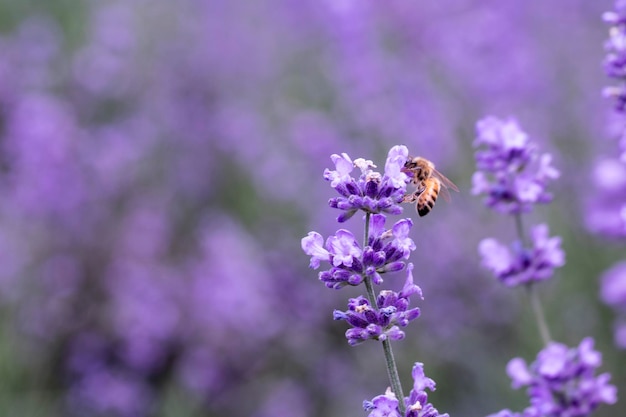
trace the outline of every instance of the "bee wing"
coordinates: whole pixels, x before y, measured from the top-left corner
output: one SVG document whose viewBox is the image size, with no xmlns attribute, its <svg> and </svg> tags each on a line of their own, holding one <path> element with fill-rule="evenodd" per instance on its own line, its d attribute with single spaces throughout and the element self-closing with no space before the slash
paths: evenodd
<svg viewBox="0 0 626 417">
<path fill-rule="evenodd" d="M 450 180 L 445 176 L 435 169 L 433 169 L 434 173 L 439 179 L 444 186 L 445 188 L 449 188 L 453 190 L 454 191 L 459 192 L 459 190 L 457 186 Z"/>
<path fill-rule="evenodd" d="M 445 186 L 441 187 L 440 188 L 439 196 L 443 197 L 445 201 L 449 203 L 451 200 L 450 192 L 449 192 L 447 187 Z"/>
<path fill-rule="evenodd" d="M 440 190 L 440 194 L 446 202 L 450 202 L 451 198 L 450 193 L 448 189 L 452 189 L 454 191 L 459 192 L 458 187 L 450 180 L 438 171 L 435 168 L 433 171 L 435 176 L 440 180 L 440 182 L 443 186 Z"/>
</svg>

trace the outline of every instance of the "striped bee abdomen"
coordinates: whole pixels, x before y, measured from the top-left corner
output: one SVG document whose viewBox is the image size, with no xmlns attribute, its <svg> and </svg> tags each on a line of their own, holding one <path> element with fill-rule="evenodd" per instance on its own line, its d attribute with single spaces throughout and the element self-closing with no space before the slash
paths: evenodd
<svg viewBox="0 0 626 417">
<path fill-rule="evenodd" d="M 440 191 L 441 184 L 439 180 L 435 177 L 431 177 L 421 182 L 425 190 L 420 194 L 416 205 L 417 211 L 420 217 L 422 217 L 429 213 L 433 208 L 435 204 Z"/>
</svg>

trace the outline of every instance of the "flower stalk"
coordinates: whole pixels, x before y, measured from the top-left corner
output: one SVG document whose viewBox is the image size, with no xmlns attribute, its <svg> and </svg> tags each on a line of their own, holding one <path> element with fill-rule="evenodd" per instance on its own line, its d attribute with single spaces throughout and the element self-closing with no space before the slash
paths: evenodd
<svg viewBox="0 0 626 417">
<path fill-rule="evenodd" d="M 382 344 L 390 387 L 385 393 L 363 403 L 364 409 L 373 417 L 387 416 L 392 417 L 449 417 L 440 413 L 428 402 L 426 390 L 435 390 L 435 383 L 424 375 L 422 363 L 415 363 L 412 373 L 414 385 L 408 397 L 404 396 L 397 366 L 390 341 L 403 339 L 406 335 L 402 329 L 421 314 L 419 308 L 410 308 L 410 299 L 414 294 L 423 299 L 421 289 L 413 281 L 413 264 L 406 262 L 416 245 L 408 235 L 413 224 L 411 219 L 399 219 L 388 230 L 385 226 L 387 214 L 401 214 L 407 184 L 410 180 L 403 170 L 408 158 L 408 149 L 404 146 L 394 146 L 388 153 L 384 174 L 374 171 L 375 166 L 372 161 L 359 158 L 353 161 L 346 153 L 330 156 L 335 165 L 335 170 L 326 169 L 323 176 L 340 195 L 329 200 L 329 206 L 343 211 L 336 220 L 343 223 L 360 211 L 364 212 L 365 225 L 362 244 L 357 243 L 353 233 L 346 229 L 340 229 L 325 241 L 319 233 L 312 231 L 302 239 L 302 250 L 311 257 L 309 266 L 317 270 L 323 262 L 330 264 L 330 269 L 319 272 L 319 278 L 328 288 L 340 289 L 346 286 L 365 286 L 365 295 L 349 299 L 347 311 L 334 310 L 333 314 L 334 320 L 344 320 L 352 327 L 346 331 L 346 338 L 352 347 L 369 340 L 376 340 Z M 383 289 L 376 294 L 375 287 L 383 284 L 383 275 L 403 271 L 407 274 L 401 291 Z M 355 179 L 351 174 L 354 168 L 360 169 L 361 175 Z"/>
<path fill-rule="evenodd" d="M 404 395 L 397 367 L 393 353 L 390 341 L 386 339 L 382 341 L 387 371 L 391 386 L 393 392 L 397 398 L 404 398 Z M 376 305 L 375 295 L 372 283 L 370 277 L 364 276 L 364 282 L 368 299 L 372 306 Z M 369 229 L 371 213 L 365 213 L 365 226 L 363 247 L 367 247 L 369 240 Z M 401 415 L 404 415 L 406 411 L 405 406 L 403 402 L 399 402 L 398 405 Z"/>
<path fill-rule="evenodd" d="M 536 290 L 536 286 L 531 283 L 526 287 L 532 308 L 544 346 L 547 346 L 552 340 L 543 309 L 540 299 Z"/>
<path fill-rule="evenodd" d="M 527 292 L 538 329 L 544 345 L 548 345 L 552 340 L 541 302 L 534 282 L 528 282 L 526 285 Z M 528 243 L 524 232 L 522 215 L 520 213 L 516 213 L 514 217 L 515 219 L 516 228 L 519 240 L 521 241 L 524 248 L 528 248 Z"/>
<path fill-rule="evenodd" d="M 475 142 L 477 169 L 473 179 L 473 193 L 486 195 L 485 202 L 488 207 L 502 214 L 513 215 L 518 238 L 508 247 L 491 238 L 485 239 L 478 244 L 483 265 L 508 287 L 525 286 L 544 346 L 533 363 L 528 366 L 522 358 L 514 358 L 507 364 L 507 373 L 511 377 L 513 388 L 527 387 L 530 404 L 521 414 L 505 409 L 488 417 L 517 417 L 540 416 L 565 417 L 586 417 L 602 403 L 613 404 L 617 401 L 615 387 L 609 383 L 610 375 L 606 373 L 596 376 L 594 371 L 601 363 L 601 355 L 593 349 L 593 338 L 585 338 L 577 348 L 570 349 L 566 346 L 552 341 L 547 322 L 537 291 L 539 283 L 552 278 L 554 269 L 564 265 L 565 257 L 559 237 L 549 237 L 547 225 L 541 224 L 532 228 L 529 238 L 525 233 L 521 214 L 528 213 L 535 205 L 549 203 L 553 197 L 545 190 L 549 181 L 558 177 L 560 173 L 550 165 L 551 155 L 537 153 L 537 148 L 514 120 L 505 121 L 490 117 L 477 122 L 478 137 Z"/>
</svg>

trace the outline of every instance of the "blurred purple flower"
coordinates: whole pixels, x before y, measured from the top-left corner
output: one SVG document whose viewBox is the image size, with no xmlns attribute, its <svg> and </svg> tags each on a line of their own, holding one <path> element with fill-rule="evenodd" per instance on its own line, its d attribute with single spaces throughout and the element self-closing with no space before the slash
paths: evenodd
<svg viewBox="0 0 626 417">
<path fill-rule="evenodd" d="M 504 410 L 491 416 L 496 417 L 520 416 L 529 417 L 549 416 L 554 417 L 587 417 L 602 404 L 613 404 L 617 401 L 616 387 L 609 383 L 610 374 L 606 373 L 595 376 L 596 369 L 601 365 L 601 354 L 593 349 L 594 342 L 593 338 L 585 338 L 577 348 L 569 348 L 561 343 L 552 342 L 539 353 L 535 362 L 528 366 L 521 358 L 512 359 L 507 366 L 507 372 L 512 381 L 513 388 L 528 386 L 527 393 L 530 400 L 530 406 L 521 413 L 513 413 L 508 410 Z"/>
<path fill-rule="evenodd" d="M 21 209 L 24 214 L 34 215 L 37 219 L 60 222 L 65 226 L 74 230 L 82 226 L 73 214 L 84 209 L 88 194 L 87 184 L 82 168 L 75 161 L 80 158 L 79 139 L 81 135 L 73 112 L 66 102 L 51 95 L 37 93 L 23 94 L 13 103 L 5 121 L 6 125 L 4 149 L 10 160 L 11 169 L 7 176 L 10 187 L 5 196 L 13 204 Z"/>
<path fill-rule="evenodd" d="M 601 299 L 607 304 L 615 308 L 622 309 L 626 314 L 626 261 L 621 261 L 606 271 L 605 271 L 601 278 Z"/>
<path fill-rule="evenodd" d="M 565 262 L 565 255 L 561 247 L 561 237 L 549 237 L 547 225 L 542 224 L 534 227 L 531 233 L 531 248 L 524 248 L 520 241 L 516 241 L 509 247 L 502 244 L 492 238 L 483 239 L 479 245 L 479 252 L 482 258 L 482 265 L 493 273 L 501 282 L 510 287 L 546 280 L 552 277 L 554 269 L 563 266 Z"/>
<path fill-rule="evenodd" d="M 601 279 L 601 283 L 600 296 L 602 301 L 614 309 L 618 316 L 615 326 L 614 339 L 617 346 L 626 350 L 626 260 L 616 264 L 602 274 Z"/>
<path fill-rule="evenodd" d="M 604 62 L 605 70 L 608 76 L 618 81 L 618 85 L 607 87 L 603 90 L 603 94 L 607 97 L 612 97 L 615 101 L 615 107 L 618 112 L 626 112 L 626 1 L 622 0 L 616 0 L 614 6 L 616 10 L 603 13 L 603 20 L 607 23 L 611 25 L 609 32 L 609 38 L 605 43 L 605 49 L 607 53 Z"/>
<path fill-rule="evenodd" d="M 485 204 L 496 211 L 506 214 L 515 214 L 529 212 L 534 204 L 551 202 L 552 196 L 546 190 L 547 185 L 550 180 L 558 178 L 559 172 L 551 166 L 551 156 L 547 154 L 538 155 L 536 146 L 521 129 L 515 119 L 501 120 L 494 117 L 487 117 L 477 122 L 477 137 L 474 142 L 477 170 L 472 179 L 473 184 L 472 193 L 476 195 L 486 194 Z"/>
<path fill-rule="evenodd" d="M 626 219 L 624 215 L 626 207 L 626 165 L 615 158 L 604 158 L 596 163 L 593 169 L 592 174 L 595 192 L 588 195 L 585 203 L 587 207 L 586 212 L 586 224 L 591 232 L 614 238 L 621 238 L 626 237 Z"/>
<path fill-rule="evenodd" d="M 92 333 L 84 333 L 78 335 L 71 341 L 67 365 L 72 381 L 66 400 L 69 410 L 77 415 L 90 415 L 143 416 L 148 413 L 154 394 L 152 389 L 146 379 L 146 375 L 113 363 L 109 343 L 105 337 Z"/>
<path fill-rule="evenodd" d="M 103 5 L 92 10 L 89 39 L 85 47 L 78 51 L 74 57 L 73 64 L 73 74 L 77 83 L 89 93 L 95 95 L 100 99 L 107 97 L 122 99 L 133 89 L 141 85 L 141 74 L 137 70 L 136 56 L 138 44 L 136 31 L 137 27 L 133 23 L 136 5 L 131 2 L 117 2 L 113 4 Z"/>
<path fill-rule="evenodd" d="M 274 417 L 278 416 L 305 417 L 311 414 L 310 398 L 304 390 L 302 386 L 298 385 L 296 381 L 287 380 L 275 383 L 270 394 L 266 398 L 263 403 L 258 405 L 256 411 L 249 417 Z"/>
<path fill-rule="evenodd" d="M 614 100 L 614 106 L 619 118 L 619 127 L 616 134 L 619 139 L 619 146 L 621 150 L 621 160 L 626 162 L 626 1 L 622 0 L 616 0 L 613 11 L 605 12 L 602 17 L 604 21 L 610 25 L 609 36 L 604 45 L 606 52 L 606 56 L 604 60 L 604 66 L 606 74 L 617 82 L 617 84 L 605 87 L 603 90 L 603 95 Z"/>
<path fill-rule="evenodd" d="M 70 408 L 83 415 L 111 415 L 125 417 L 133 417 L 146 415 L 153 400 L 151 392 L 144 380 L 131 372 L 117 372 L 103 366 L 79 379 L 70 393 L 68 400 Z"/>
</svg>

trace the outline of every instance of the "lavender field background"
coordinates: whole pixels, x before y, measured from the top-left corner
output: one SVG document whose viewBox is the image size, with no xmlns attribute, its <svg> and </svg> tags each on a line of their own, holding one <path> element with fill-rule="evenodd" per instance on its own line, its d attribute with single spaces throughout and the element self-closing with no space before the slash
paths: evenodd
<svg viewBox="0 0 626 417">
<path fill-rule="evenodd" d="M 521 411 L 527 402 L 523 390 L 512 390 L 504 368 L 511 357 L 533 359 L 543 345 L 523 290 L 505 288 L 480 265 L 478 243 L 488 235 L 511 241 L 516 236 L 514 222 L 485 208 L 481 198 L 471 194 L 476 121 L 488 115 L 515 117 L 545 152 L 551 153 L 562 176 L 550 186 L 555 201 L 532 212 L 531 221 L 549 223 L 551 233 L 562 237 L 567 263 L 539 290 L 554 339 L 573 347 L 590 335 L 603 355 L 602 372 L 610 372 L 620 397 L 626 388 L 626 354 L 613 334 L 626 310 L 626 271 L 607 293 L 614 306 L 605 305 L 601 296 L 604 273 L 626 258 L 619 212 L 626 199 L 626 165 L 620 161 L 613 104 L 600 93 L 611 82 L 602 69 L 609 26 L 600 17 L 614 6 L 610 0 L 523 2 L 515 0 L 267 0 L 240 2 L 229 0 L 0 1 L 0 416 L 186 417 L 365 416 L 360 403 L 384 391 L 388 384 L 381 348 L 375 341 L 351 348 L 344 339 L 345 323 L 332 321 L 332 310 L 345 308 L 346 298 L 360 295 L 356 289 L 328 290 L 319 282 L 299 244 L 306 232 L 335 233 L 339 212 L 327 206 L 334 193 L 321 174 L 332 165 L 330 154 L 343 152 L 383 165 L 388 148 L 399 143 L 434 162 L 460 189 L 449 203 L 442 201 L 423 219 L 408 205 L 403 215 L 413 218 L 415 281 L 424 291 L 420 318 L 406 330 L 407 338 L 394 346 L 401 377 L 409 385 L 411 365 L 420 360 L 438 387 L 429 399 L 450 416 L 482 417 L 506 407 Z M 622 404 L 601 407 L 594 416 L 621 416 Z M 362 233 L 359 215 L 340 226 Z"/>
</svg>

